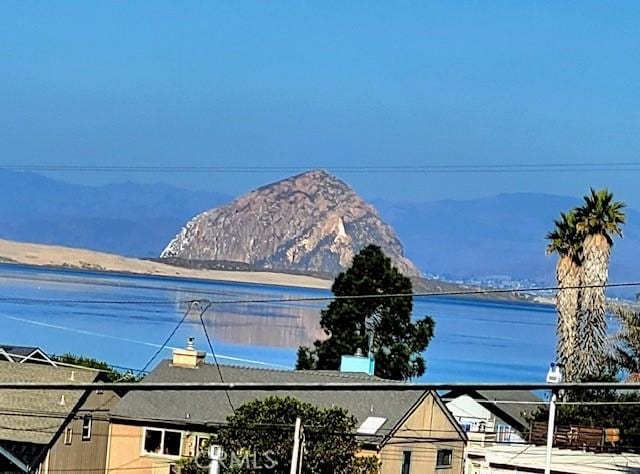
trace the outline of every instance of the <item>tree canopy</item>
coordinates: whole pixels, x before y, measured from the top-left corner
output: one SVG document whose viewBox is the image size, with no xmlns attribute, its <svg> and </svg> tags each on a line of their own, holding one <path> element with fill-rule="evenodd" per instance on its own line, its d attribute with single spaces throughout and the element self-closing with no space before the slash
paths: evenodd
<svg viewBox="0 0 640 474">
<path fill-rule="evenodd" d="M 370 245 L 360 251 L 354 258 L 351 267 L 337 276 L 332 286 L 332 292 L 336 297 L 321 314 L 321 326 L 328 338 L 315 341 L 313 348 L 299 347 L 296 369 L 338 370 L 342 355 L 353 355 L 359 350 L 365 353 L 370 349 L 375 359 L 375 376 L 393 380 L 407 380 L 424 374 L 426 366 L 422 353 L 427 347 L 434 334 L 434 320 L 428 316 L 414 322 L 411 317 L 413 305 L 411 280 L 402 274 L 378 246 Z M 399 295 L 391 297 L 362 297 L 363 295 Z"/>
<path fill-rule="evenodd" d="M 289 397 L 269 397 L 265 399 L 250 401 L 236 409 L 235 414 L 228 417 L 227 424 L 218 431 L 214 442 L 222 447 L 225 454 L 222 463 L 226 472 L 241 473 L 263 470 L 280 474 L 290 472 L 295 420 L 299 416 L 303 422 L 305 443 L 302 472 L 306 474 L 323 472 L 341 474 L 373 474 L 379 471 L 376 457 L 356 456 L 361 446 L 355 435 L 356 419 L 341 408 L 323 408 Z M 196 461 L 192 460 L 182 463 L 187 472 L 207 472 L 195 468 Z"/>
<path fill-rule="evenodd" d="M 104 374 L 107 381 L 110 382 L 136 382 L 140 380 L 142 376 L 134 374 L 132 370 L 120 371 L 115 369 L 107 363 L 94 358 L 68 353 L 60 355 L 54 355 L 53 360 L 60 363 L 73 365 L 91 368 L 99 370 Z"/>
</svg>

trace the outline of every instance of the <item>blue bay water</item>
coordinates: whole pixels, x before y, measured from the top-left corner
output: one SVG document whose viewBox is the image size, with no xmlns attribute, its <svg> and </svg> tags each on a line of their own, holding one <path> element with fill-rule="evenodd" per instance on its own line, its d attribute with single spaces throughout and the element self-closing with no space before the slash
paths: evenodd
<svg viewBox="0 0 640 474">
<path fill-rule="evenodd" d="M 252 299 L 268 300 L 285 298 L 331 296 L 329 291 L 279 286 L 191 280 L 161 277 L 121 275 L 71 270 L 46 269 L 12 265 L 0 265 L 0 343 L 39 346 L 51 353 L 73 352 L 105 360 L 114 365 L 139 369 L 146 363 L 176 325 L 186 310 L 185 300 L 204 299 L 215 301 L 204 315 L 220 363 L 292 369 L 298 345 L 309 345 L 322 334 L 318 324 L 321 310 L 327 302 L 274 302 L 231 304 L 223 302 Z M 435 336 L 425 354 L 428 368 L 421 380 L 435 382 L 472 381 L 478 382 L 525 381 L 543 381 L 550 361 L 554 358 L 555 314 L 553 307 L 532 304 L 446 297 L 430 297 L 414 299 L 414 316 L 432 315 L 436 322 Z M 159 357 L 169 358 L 171 347 L 183 347 L 189 336 L 195 336 L 197 347 L 209 353 L 197 310 L 193 310 Z M 108 304 L 93 303 L 97 300 L 112 302 Z"/>
</svg>

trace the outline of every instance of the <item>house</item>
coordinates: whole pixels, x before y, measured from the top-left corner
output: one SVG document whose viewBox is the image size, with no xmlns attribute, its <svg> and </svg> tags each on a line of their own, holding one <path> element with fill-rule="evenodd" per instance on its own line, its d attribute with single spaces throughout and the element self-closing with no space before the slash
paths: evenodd
<svg viewBox="0 0 640 474">
<path fill-rule="evenodd" d="M 544 405 L 543 401 L 532 392 L 524 391 L 492 390 L 465 390 L 452 391 L 443 395 L 447 408 L 469 436 L 470 441 L 506 443 L 521 443 L 528 440 L 529 427 L 530 423 L 528 416 Z"/>
<path fill-rule="evenodd" d="M 105 468 L 108 437 L 108 412 L 121 397 L 110 391 L 55 390 L 0 390 L 0 472 L 6 473 L 103 472 Z M 0 382 L 7 383 L 30 382 L 71 382 L 86 383 L 99 381 L 101 376 L 99 371 L 84 368 L 56 366 L 42 363 L 21 363 L 0 361 Z"/>
<path fill-rule="evenodd" d="M 14 363 L 41 363 L 56 366 L 56 362 L 51 359 L 44 351 L 37 347 L 5 345 L 0 345 L 0 361 L 6 361 Z"/>
<path fill-rule="evenodd" d="M 462 474 L 466 436 L 435 392 L 417 390 L 397 391 L 320 391 L 228 391 L 231 402 L 235 408 L 248 401 L 273 396 L 291 396 L 322 407 L 340 406 L 358 419 L 357 434 L 363 436 L 364 449 L 361 454 L 377 455 L 382 464 L 382 473 L 404 474 L 417 473 Z M 170 391 L 132 391 L 124 396 L 111 413 L 110 441 L 107 463 L 108 473 L 125 474 L 134 469 L 161 474 L 173 472 L 173 466 L 180 457 L 194 455 L 200 443 L 233 413 L 225 391 Z M 227 366 L 219 366 L 225 383 L 289 383 L 379 383 L 381 379 L 360 373 L 331 371 L 290 371 Z M 205 353 L 189 348 L 174 350 L 172 360 L 162 361 L 141 383 L 191 383 L 222 382 L 217 366 L 204 363 Z"/>
</svg>

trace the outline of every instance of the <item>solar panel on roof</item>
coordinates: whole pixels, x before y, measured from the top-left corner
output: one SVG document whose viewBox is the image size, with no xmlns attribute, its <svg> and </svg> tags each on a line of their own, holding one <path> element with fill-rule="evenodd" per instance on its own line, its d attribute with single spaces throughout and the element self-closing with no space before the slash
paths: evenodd
<svg viewBox="0 0 640 474">
<path fill-rule="evenodd" d="M 363 434 L 372 435 L 376 434 L 379 429 L 380 429 L 387 419 L 382 417 L 369 417 L 363 421 L 363 422 L 357 430 L 357 433 Z"/>
</svg>

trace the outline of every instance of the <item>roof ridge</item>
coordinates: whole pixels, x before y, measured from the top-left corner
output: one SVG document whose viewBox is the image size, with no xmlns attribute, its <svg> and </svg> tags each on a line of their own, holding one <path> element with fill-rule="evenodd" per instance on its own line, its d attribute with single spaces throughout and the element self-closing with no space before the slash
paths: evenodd
<svg viewBox="0 0 640 474">
<path fill-rule="evenodd" d="M 264 372 L 285 373 L 289 373 L 309 375 L 316 377 L 328 377 L 363 380 L 382 382 L 387 380 L 375 376 L 371 376 L 366 374 L 358 375 L 352 372 L 347 373 L 338 371 L 324 370 L 309 370 L 287 369 L 282 369 L 262 367 L 255 367 L 232 364 L 218 364 L 221 369 L 227 368 L 257 371 Z M 216 367 L 216 364 L 206 362 L 202 362 L 205 366 Z M 163 359 L 170 365 L 172 363 L 171 359 Z"/>
</svg>

